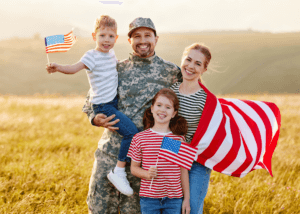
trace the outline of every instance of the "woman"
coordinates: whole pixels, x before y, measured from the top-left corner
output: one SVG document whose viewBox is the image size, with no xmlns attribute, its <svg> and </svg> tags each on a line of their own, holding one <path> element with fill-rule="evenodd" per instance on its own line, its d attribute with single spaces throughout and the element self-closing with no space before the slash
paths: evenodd
<svg viewBox="0 0 300 214">
<path fill-rule="evenodd" d="M 182 58 L 181 67 L 181 71 L 183 79 L 183 83 L 177 82 L 171 88 L 177 95 L 180 103 L 179 114 L 187 120 L 188 124 L 188 131 L 186 135 L 186 141 L 191 142 L 198 125 L 206 100 L 206 93 L 199 84 L 199 80 L 201 83 L 201 75 L 206 71 L 211 58 L 211 54 L 209 50 L 206 46 L 195 43 L 185 49 Z M 196 162 L 194 162 L 189 173 L 190 191 L 190 198 L 191 214 L 203 213 L 203 209 L 204 199 L 208 190 L 210 174 L 212 170 Z"/>
</svg>

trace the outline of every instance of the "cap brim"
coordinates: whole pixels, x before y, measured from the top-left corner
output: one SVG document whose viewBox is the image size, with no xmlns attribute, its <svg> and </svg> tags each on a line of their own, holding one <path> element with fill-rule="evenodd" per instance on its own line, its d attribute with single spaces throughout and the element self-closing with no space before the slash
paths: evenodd
<svg viewBox="0 0 300 214">
<path fill-rule="evenodd" d="M 132 32 L 139 28 L 143 28 L 142 27 L 150 29 L 154 31 L 156 37 L 156 30 L 155 30 L 152 28 L 151 28 L 144 26 L 141 26 L 134 28 L 130 31 L 129 30 L 128 37 L 131 38 L 131 34 L 134 33 Z"/>
</svg>

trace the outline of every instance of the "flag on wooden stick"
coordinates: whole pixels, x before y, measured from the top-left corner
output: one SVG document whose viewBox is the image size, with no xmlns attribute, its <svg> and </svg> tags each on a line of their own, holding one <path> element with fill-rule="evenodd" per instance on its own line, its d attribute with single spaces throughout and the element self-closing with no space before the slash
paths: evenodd
<svg viewBox="0 0 300 214">
<path fill-rule="evenodd" d="M 75 44 L 76 40 L 76 36 L 73 35 L 73 31 L 71 31 L 71 32 L 65 35 L 56 35 L 45 37 L 45 41 L 46 51 L 47 55 L 49 53 L 62 52 L 66 52 Z"/>
<path fill-rule="evenodd" d="M 161 147 L 159 151 L 158 158 L 163 158 L 179 166 L 187 169 L 190 170 L 198 150 L 197 148 L 192 147 L 188 144 L 168 137 L 164 137 L 162 143 Z"/>
<path fill-rule="evenodd" d="M 197 152 L 197 148 L 193 147 L 188 144 L 184 142 L 167 137 L 163 137 L 162 143 L 159 152 L 155 167 L 157 166 L 158 160 L 162 158 L 167 160 L 175 164 L 188 170 L 190 170 L 194 161 L 196 157 Z M 152 186 L 153 178 L 152 178 L 150 186 L 150 191 Z"/>
</svg>

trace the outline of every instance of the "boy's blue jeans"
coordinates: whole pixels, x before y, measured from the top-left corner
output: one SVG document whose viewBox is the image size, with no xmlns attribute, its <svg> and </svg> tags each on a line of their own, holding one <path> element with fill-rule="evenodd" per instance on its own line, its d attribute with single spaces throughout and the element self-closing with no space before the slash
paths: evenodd
<svg viewBox="0 0 300 214">
<path fill-rule="evenodd" d="M 168 197 L 162 198 L 156 198 L 140 197 L 140 205 L 142 214 L 181 214 L 181 213 L 183 198 L 166 198 Z"/>
<path fill-rule="evenodd" d="M 130 162 L 130 158 L 127 157 L 127 155 L 130 145 L 132 139 L 135 134 L 138 133 L 138 130 L 132 121 L 125 115 L 119 111 L 118 110 L 118 100 L 117 95 L 113 100 L 107 103 L 101 104 L 93 104 L 92 107 L 95 114 L 95 115 L 100 113 L 104 114 L 108 117 L 114 114 L 117 116 L 111 120 L 113 121 L 117 119 L 120 119 L 120 121 L 114 125 L 114 126 L 119 128 L 118 133 L 123 136 L 118 157 L 118 160 L 121 161 L 126 162 L 124 161 Z"/>
<path fill-rule="evenodd" d="M 208 168 L 196 162 L 194 162 L 189 172 L 190 192 L 190 202 L 191 210 L 190 214 L 202 214 L 203 212 L 204 199 L 207 193 L 208 189 L 211 172 L 211 169 Z"/>
</svg>

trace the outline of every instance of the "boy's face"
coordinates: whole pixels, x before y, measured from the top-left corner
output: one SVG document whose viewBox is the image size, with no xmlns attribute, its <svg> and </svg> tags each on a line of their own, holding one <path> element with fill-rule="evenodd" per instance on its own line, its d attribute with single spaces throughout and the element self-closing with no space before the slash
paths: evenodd
<svg viewBox="0 0 300 214">
<path fill-rule="evenodd" d="M 112 48 L 113 48 L 118 36 L 113 28 L 106 27 L 104 28 L 105 27 L 98 29 L 97 30 L 95 33 L 92 33 L 93 39 L 95 42 L 96 40 L 96 50 L 107 53 Z"/>
</svg>

